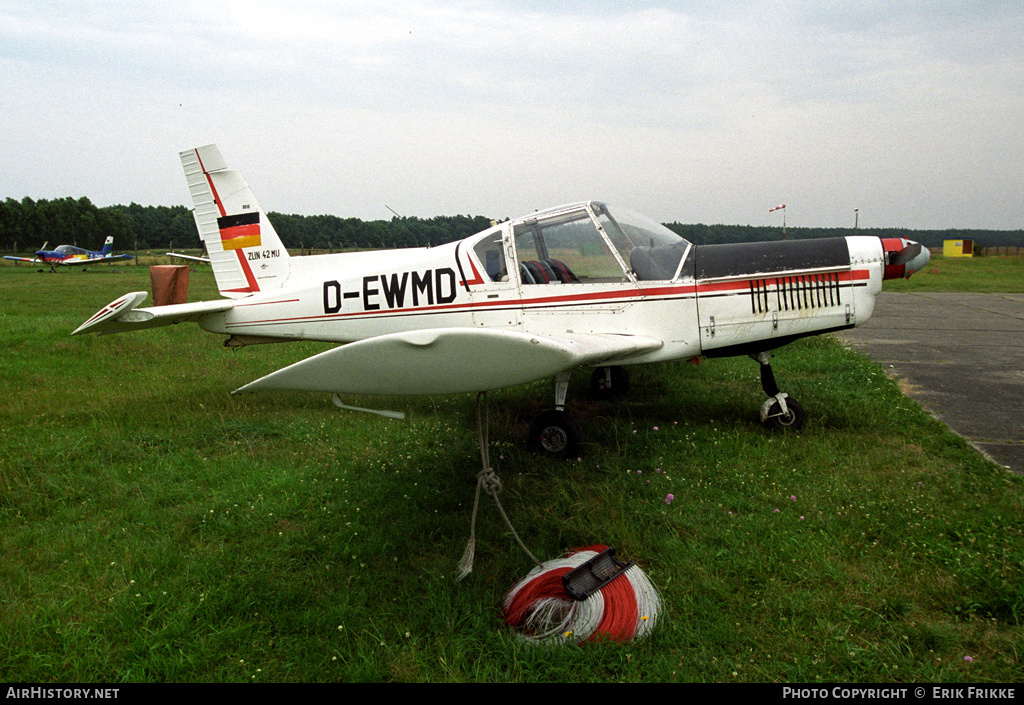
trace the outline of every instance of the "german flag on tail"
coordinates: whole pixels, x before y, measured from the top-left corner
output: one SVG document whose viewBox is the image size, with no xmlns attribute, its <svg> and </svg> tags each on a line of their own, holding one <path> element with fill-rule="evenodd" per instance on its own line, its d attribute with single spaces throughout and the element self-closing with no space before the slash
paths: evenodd
<svg viewBox="0 0 1024 705">
<path fill-rule="evenodd" d="M 260 212 L 249 212 L 240 214 L 224 216 L 217 219 L 223 250 L 236 250 L 251 247 L 257 247 L 261 245 L 260 225 Z"/>
</svg>

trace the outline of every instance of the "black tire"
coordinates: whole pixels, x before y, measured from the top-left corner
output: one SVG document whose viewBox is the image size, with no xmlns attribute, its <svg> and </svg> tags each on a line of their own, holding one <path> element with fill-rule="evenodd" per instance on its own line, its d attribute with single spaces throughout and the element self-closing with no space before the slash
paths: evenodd
<svg viewBox="0 0 1024 705">
<path fill-rule="evenodd" d="M 806 414 L 801 404 L 791 397 L 786 397 L 787 415 L 781 415 L 779 402 L 775 401 L 769 409 L 768 417 L 764 423 L 765 427 L 774 432 L 798 431 L 802 428 L 806 419 Z"/>
<path fill-rule="evenodd" d="M 541 455 L 557 459 L 568 459 L 578 457 L 582 436 L 582 431 L 578 422 L 564 411 L 552 410 L 540 414 L 531 425 L 528 442 L 530 450 Z"/>
<path fill-rule="evenodd" d="M 592 396 L 599 399 L 609 399 L 613 397 L 624 395 L 629 390 L 629 376 L 626 370 L 620 366 L 613 366 L 606 368 L 602 367 L 596 368 L 592 373 L 590 383 Z M 606 369 L 611 373 L 606 376 Z"/>
</svg>

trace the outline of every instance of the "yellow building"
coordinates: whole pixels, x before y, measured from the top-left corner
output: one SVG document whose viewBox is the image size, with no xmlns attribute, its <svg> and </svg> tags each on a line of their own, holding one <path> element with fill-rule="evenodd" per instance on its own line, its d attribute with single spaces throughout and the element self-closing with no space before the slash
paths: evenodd
<svg viewBox="0 0 1024 705">
<path fill-rule="evenodd" d="M 973 241 L 968 239 L 961 240 L 945 240 L 943 247 L 943 256 L 948 257 L 973 257 Z"/>
</svg>

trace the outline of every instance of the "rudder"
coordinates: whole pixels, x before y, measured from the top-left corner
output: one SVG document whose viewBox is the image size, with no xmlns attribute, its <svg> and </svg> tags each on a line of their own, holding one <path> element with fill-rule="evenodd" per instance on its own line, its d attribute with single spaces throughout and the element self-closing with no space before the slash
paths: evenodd
<svg viewBox="0 0 1024 705">
<path fill-rule="evenodd" d="M 228 169 L 216 144 L 183 151 L 180 155 L 194 206 L 193 215 L 210 259 L 219 291 L 224 297 L 237 298 L 280 287 L 286 282 L 289 272 L 289 256 L 278 235 L 239 172 Z"/>
</svg>

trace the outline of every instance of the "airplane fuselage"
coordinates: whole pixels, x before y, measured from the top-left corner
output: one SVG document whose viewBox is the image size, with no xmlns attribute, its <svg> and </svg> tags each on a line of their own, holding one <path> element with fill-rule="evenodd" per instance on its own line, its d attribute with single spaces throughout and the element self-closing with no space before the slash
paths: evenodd
<svg viewBox="0 0 1024 705">
<path fill-rule="evenodd" d="M 472 240 L 431 248 L 293 258 L 291 276 L 283 287 L 237 301 L 229 311 L 209 314 L 198 321 L 205 330 L 234 336 L 237 341 L 268 339 L 303 339 L 342 343 L 418 329 L 488 327 L 545 335 L 619 332 L 662 339 L 663 346 L 623 362 L 638 363 L 770 349 L 806 335 L 851 327 L 869 318 L 883 278 L 884 251 L 877 237 L 850 237 L 818 241 L 757 243 L 739 246 L 698 246 L 689 248 L 676 276 L 667 281 L 641 281 L 624 275 L 620 281 L 525 283 L 510 265 L 512 275 L 498 282 L 483 274 L 484 264 L 473 255 Z M 807 260 L 809 246 L 827 255 Z"/>
</svg>

